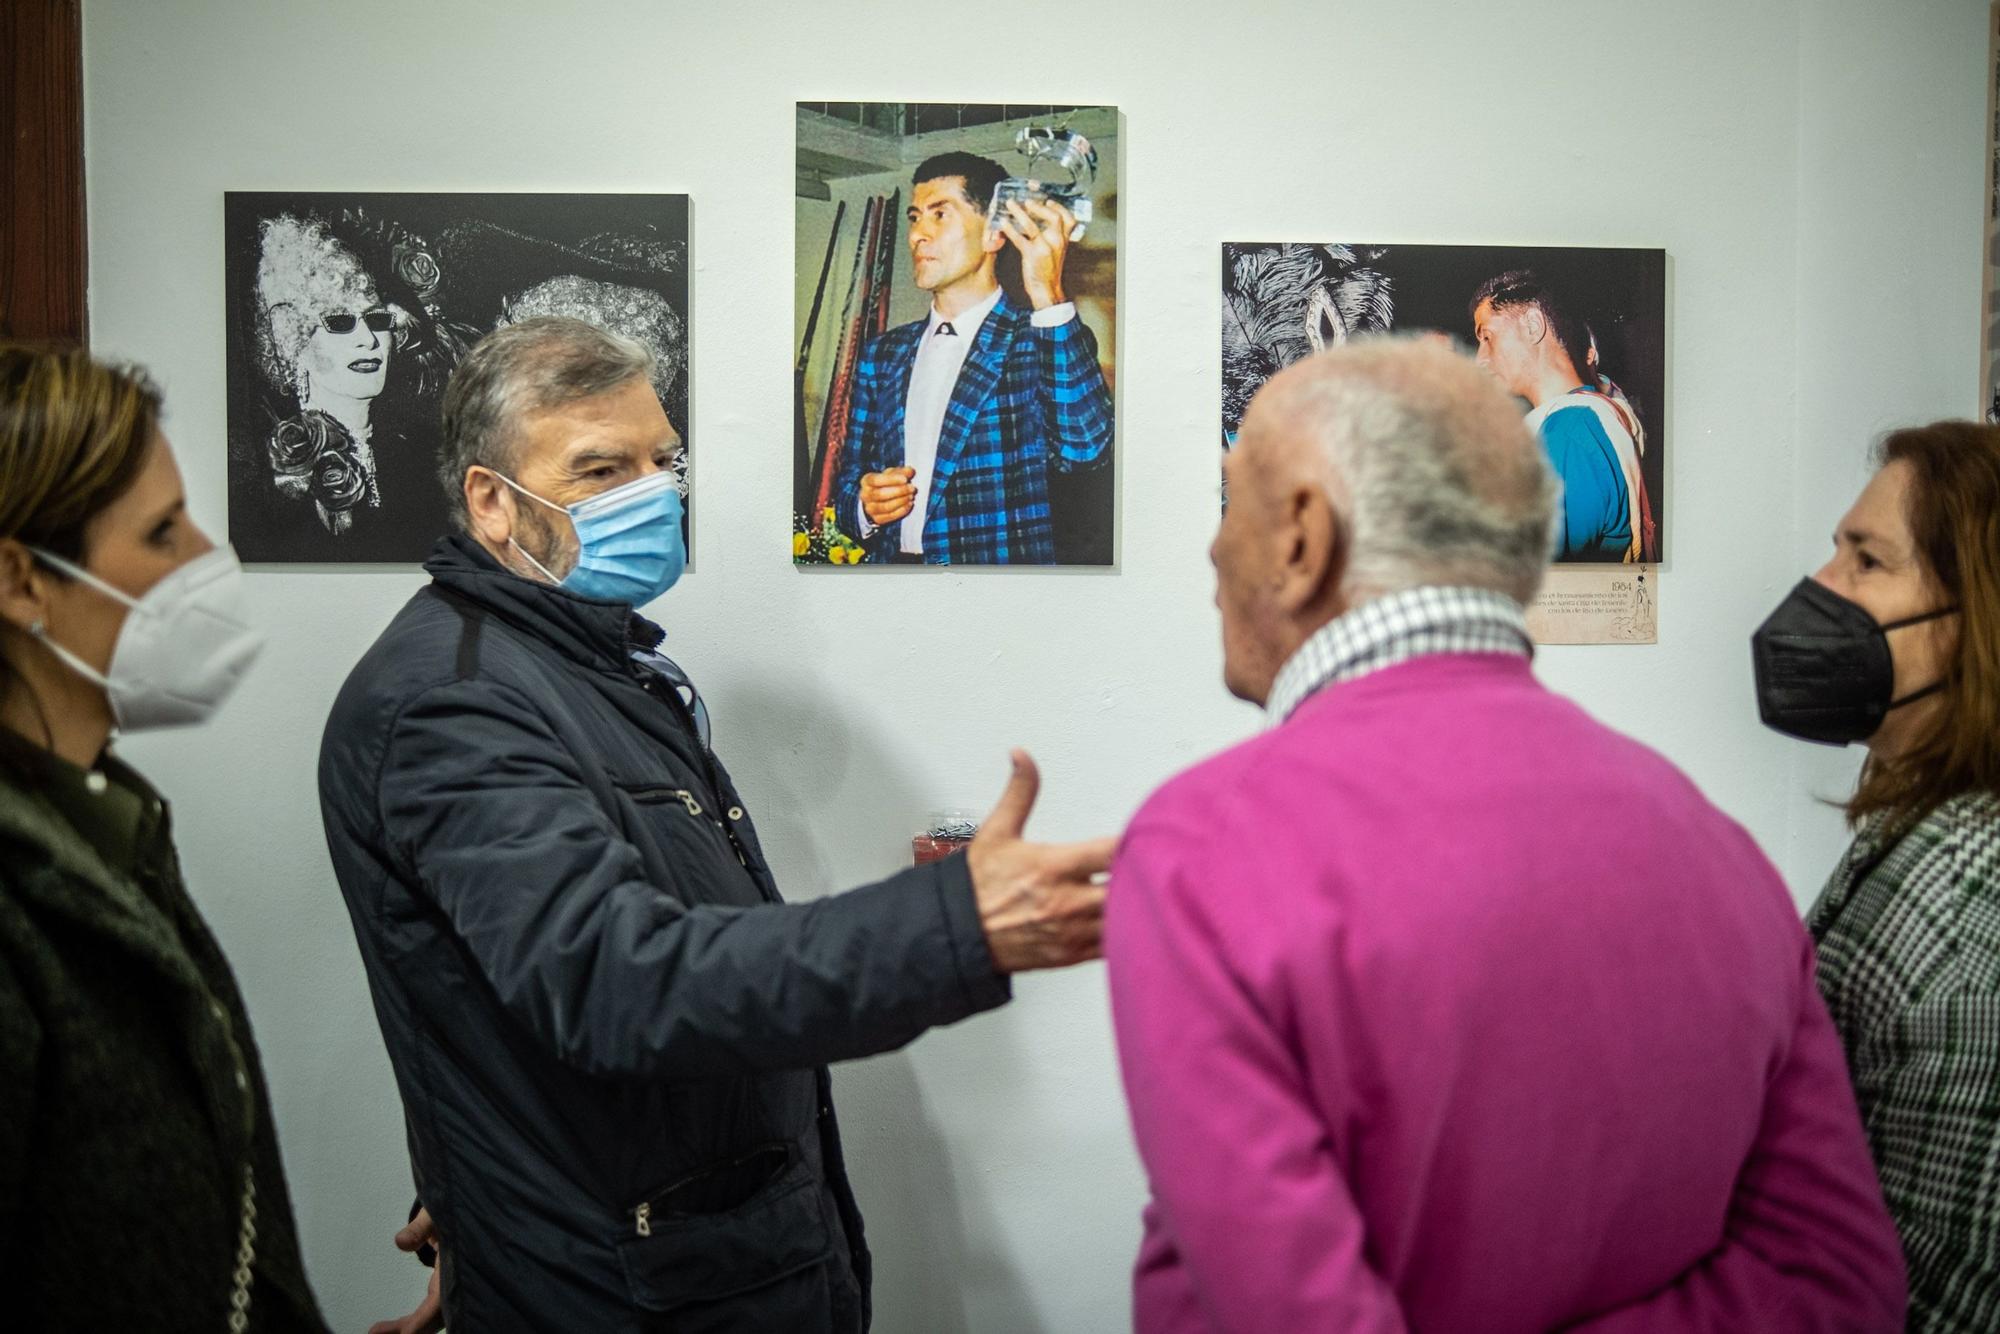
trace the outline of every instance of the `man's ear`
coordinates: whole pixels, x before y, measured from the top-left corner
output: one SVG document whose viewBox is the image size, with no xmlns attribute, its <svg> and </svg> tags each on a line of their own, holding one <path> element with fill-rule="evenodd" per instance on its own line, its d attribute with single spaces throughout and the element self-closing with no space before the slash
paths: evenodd
<svg viewBox="0 0 2000 1334">
<path fill-rule="evenodd" d="M 1311 606 L 1340 584 L 1350 554 L 1347 530 L 1325 489 L 1310 483 L 1300 483 L 1288 494 L 1279 524 L 1282 546 L 1278 568 L 1277 602 L 1287 613 L 1297 613 Z"/>
<path fill-rule="evenodd" d="M 510 489 L 491 470 L 481 467 L 467 468 L 463 482 L 463 494 L 472 533 L 494 548 L 504 547 L 513 535 L 515 516 Z"/>
<path fill-rule="evenodd" d="M 15 628 L 23 631 L 45 618 L 47 613 L 48 574 L 35 562 L 25 545 L 16 539 L 0 539 L 0 617 Z"/>
<path fill-rule="evenodd" d="M 1526 305 L 1521 308 L 1520 317 L 1522 324 L 1522 329 L 1527 341 L 1532 344 L 1539 344 L 1549 332 L 1549 325 L 1546 315 L 1537 305 Z"/>
</svg>

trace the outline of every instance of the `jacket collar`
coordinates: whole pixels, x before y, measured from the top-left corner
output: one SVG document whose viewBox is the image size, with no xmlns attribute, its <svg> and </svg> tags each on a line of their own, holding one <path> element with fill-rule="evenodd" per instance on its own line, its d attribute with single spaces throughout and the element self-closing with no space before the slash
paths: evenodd
<svg viewBox="0 0 2000 1334">
<path fill-rule="evenodd" d="M 992 355 L 996 344 L 1002 349 L 1020 327 L 1029 322 L 1029 311 L 1009 299 L 1003 287 L 991 309 L 986 313 L 973 337 L 973 344 L 967 359 Z M 924 340 L 925 335 L 932 327 L 937 314 L 934 309 L 923 317 L 894 327 L 881 336 L 881 363 L 893 369 L 897 375 L 906 377 Z M 902 383 L 907 388 L 907 378 Z"/>
<path fill-rule="evenodd" d="M 0 770 L 0 843 L 15 843 L 38 851 L 58 874 L 9 877 L 8 883 L 18 892 L 110 939 L 183 985 L 198 989 L 203 985 L 167 914 L 84 837 L 48 794 L 23 784 L 23 771 L 12 765 Z M 165 825 L 165 806 L 141 777 L 109 756 L 101 767 L 152 804 L 152 815 Z"/>
<path fill-rule="evenodd" d="M 581 664 L 621 674 L 628 673 L 631 648 L 655 649 L 665 636 L 659 626 L 635 614 L 630 604 L 586 598 L 515 574 L 499 564 L 477 541 L 461 533 L 440 538 L 424 566 L 436 587 L 485 610 Z"/>
<path fill-rule="evenodd" d="M 7 727 L 0 727 L 0 760 L 72 829 L 82 843 L 96 853 L 109 868 L 120 874 L 141 874 L 149 856 L 155 855 L 167 826 L 165 803 L 145 780 L 105 749 L 90 768 L 80 768 Z"/>
<path fill-rule="evenodd" d="M 1006 300 L 1005 288 L 996 286 L 990 295 L 958 315 L 947 320 L 933 303 L 918 343 L 930 337 L 939 326 L 946 323 L 951 324 L 957 337 L 975 338 L 985 322 Z"/>
<path fill-rule="evenodd" d="M 954 387 L 941 430 L 926 513 L 926 525 L 942 514 L 947 483 L 955 472 L 966 445 L 973 439 L 979 415 L 1000 382 L 1009 348 L 1028 321 L 1026 313 L 1004 296 L 981 325 Z"/>
</svg>

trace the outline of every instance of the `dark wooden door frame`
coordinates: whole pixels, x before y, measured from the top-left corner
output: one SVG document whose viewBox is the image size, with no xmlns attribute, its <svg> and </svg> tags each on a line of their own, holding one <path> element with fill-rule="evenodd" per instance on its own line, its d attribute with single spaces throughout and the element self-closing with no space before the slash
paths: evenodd
<svg viewBox="0 0 2000 1334">
<path fill-rule="evenodd" d="M 0 0 L 0 107 L 5 133 L 0 145 L 0 337 L 78 344 L 87 343 L 87 259 L 84 199 L 80 0 Z"/>
</svg>

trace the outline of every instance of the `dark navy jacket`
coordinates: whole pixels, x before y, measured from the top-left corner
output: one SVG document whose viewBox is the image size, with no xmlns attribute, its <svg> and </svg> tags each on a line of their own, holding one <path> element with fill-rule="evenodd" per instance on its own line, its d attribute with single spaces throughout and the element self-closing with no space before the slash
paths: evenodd
<svg viewBox="0 0 2000 1334">
<path fill-rule="evenodd" d="M 324 826 L 403 1099 L 418 1190 L 444 1237 L 444 1305 L 454 1330 L 852 1330 L 867 1327 L 868 1258 L 841 1154 L 824 1065 L 897 1048 L 927 1029 L 1003 1003 L 1009 987 L 993 970 L 962 858 L 904 872 L 876 885 L 794 906 L 782 903 L 740 793 L 698 740 L 679 693 L 629 656 L 661 635 L 623 604 L 589 600 L 510 574 L 468 538 L 440 542 L 426 567 L 432 575 L 353 670 L 327 722 L 319 771 Z"/>
</svg>

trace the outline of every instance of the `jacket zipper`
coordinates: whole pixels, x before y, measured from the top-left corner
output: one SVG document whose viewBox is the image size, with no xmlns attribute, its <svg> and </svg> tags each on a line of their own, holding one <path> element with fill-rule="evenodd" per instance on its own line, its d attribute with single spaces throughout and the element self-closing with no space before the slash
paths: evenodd
<svg viewBox="0 0 2000 1334">
<path fill-rule="evenodd" d="M 652 1236 L 653 1199 L 665 1197 L 705 1175 L 722 1167 L 739 1167 L 751 1161 L 759 1155 L 778 1147 L 777 1143 L 761 1146 L 729 1163 L 691 1173 L 652 1193 L 651 1197 L 638 1203 L 632 1209 L 636 1234 L 641 1237 Z M 788 1152 L 786 1168 L 793 1162 Z M 774 1176 L 785 1167 L 774 1170 Z"/>
<path fill-rule="evenodd" d="M 629 790 L 629 794 L 634 800 L 647 801 L 663 797 L 679 801 L 690 816 L 701 817 L 704 809 L 700 804 L 695 794 L 691 790 L 656 787 Z"/>
<path fill-rule="evenodd" d="M 642 676 L 635 666 L 632 676 L 643 691 L 664 703 L 680 722 L 689 736 L 697 738 L 697 748 L 711 788 L 719 793 L 723 788 L 714 769 L 712 752 L 700 743 L 692 714 L 675 689 L 669 686 L 657 688 L 659 680 L 649 674 Z M 747 871 L 751 866 L 750 860 L 729 820 L 716 820 L 717 824 L 724 834 L 741 866 Z M 681 790 L 659 789 L 682 800 L 691 815 L 700 816 L 701 810 L 691 793 Z M 760 883 L 759 888 L 765 899 L 772 897 Z"/>
<path fill-rule="evenodd" d="M 658 797 L 670 798 L 680 801 L 690 816 L 699 818 L 704 815 L 704 808 L 691 790 L 660 787 L 630 790 L 628 794 L 635 800 L 648 801 Z M 723 833 L 740 865 L 747 869 L 751 865 L 729 822 L 719 819 L 714 819 L 710 822 Z"/>
</svg>

